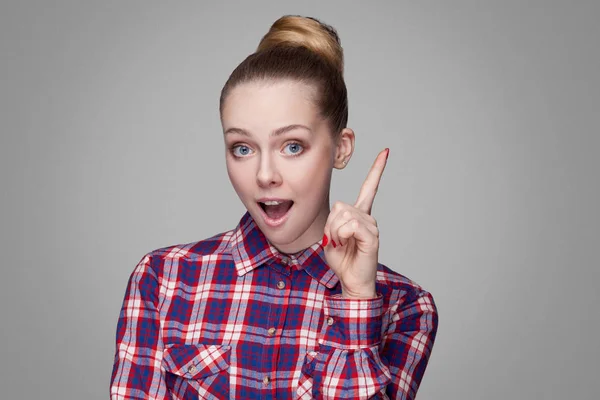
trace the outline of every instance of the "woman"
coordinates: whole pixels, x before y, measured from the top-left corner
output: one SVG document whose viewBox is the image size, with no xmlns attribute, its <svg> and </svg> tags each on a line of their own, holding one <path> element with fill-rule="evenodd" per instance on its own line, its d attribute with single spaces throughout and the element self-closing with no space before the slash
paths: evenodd
<svg viewBox="0 0 600 400">
<path fill-rule="evenodd" d="M 416 284 L 378 262 L 379 232 L 370 211 L 389 152 L 388 148 L 377 156 L 354 205 L 336 202 L 330 210 L 329 194 L 332 168 L 344 169 L 354 150 L 354 132 L 346 126 L 348 112 L 341 43 L 334 29 L 312 18 L 285 16 L 276 21 L 254 52 L 233 71 L 221 93 L 220 110 L 226 148 L 226 165 L 231 182 L 247 211 L 236 228 L 202 241 L 155 250 L 143 257 L 130 278 L 118 324 L 116 353 L 111 382 L 111 398 L 193 399 L 299 398 L 414 399 L 433 346 L 437 327 L 437 312 L 431 295 Z"/>
</svg>

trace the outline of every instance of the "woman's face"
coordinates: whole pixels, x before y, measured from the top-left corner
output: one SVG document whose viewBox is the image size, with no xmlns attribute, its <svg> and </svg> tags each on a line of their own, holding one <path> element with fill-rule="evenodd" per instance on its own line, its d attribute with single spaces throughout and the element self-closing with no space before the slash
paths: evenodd
<svg viewBox="0 0 600 400">
<path fill-rule="evenodd" d="M 273 81 L 269 82 L 251 82 L 238 85 L 231 91 L 226 99 L 221 115 L 226 151 L 226 163 L 229 177 L 237 194 L 261 230 L 275 247 L 285 253 L 293 253 L 310 246 L 322 238 L 324 226 L 329 213 L 329 189 L 336 148 L 327 122 L 320 117 L 318 110 L 311 100 L 314 88 L 305 84 L 292 81 Z M 269 198 L 283 203 L 269 205 L 265 203 Z"/>
</svg>

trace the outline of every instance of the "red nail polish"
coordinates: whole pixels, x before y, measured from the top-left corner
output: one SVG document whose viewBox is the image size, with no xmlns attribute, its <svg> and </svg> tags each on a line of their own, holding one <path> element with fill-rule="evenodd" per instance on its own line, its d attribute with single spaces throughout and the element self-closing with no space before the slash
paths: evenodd
<svg viewBox="0 0 600 400">
<path fill-rule="evenodd" d="M 387 153 L 386 156 L 386 162 L 389 156 L 390 149 L 388 148 L 386 148 Z"/>
<path fill-rule="evenodd" d="M 332 244 L 335 249 L 336 247 L 336 243 L 333 239 L 332 241 Z"/>
<path fill-rule="evenodd" d="M 324 234 L 322 240 L 322 247 L 326 247 L 328 243 L 328 238 L 326 234 Z"/>
</svg>

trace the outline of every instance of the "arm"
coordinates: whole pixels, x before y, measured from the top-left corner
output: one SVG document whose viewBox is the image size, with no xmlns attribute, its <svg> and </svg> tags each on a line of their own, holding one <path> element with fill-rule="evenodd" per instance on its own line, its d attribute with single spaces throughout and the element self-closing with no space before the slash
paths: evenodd
<svg viewBox="0 0 600 400">
<path fill-rule="evenodd" d="M 365 300 L 345 299 L 334 296 L 326 299 L 324 333 L 318 351 L 308 355 L 303 368 L 298 393 L 299 399 L 338 399 L 342 398 L 355 399 L 414 399 L 427 364 L 437 329 L 437 313 L 431 295 L 423 291 L 414 291 L 390 306 L 390 313 L 383 313 L 383 297 Z M 389 319 L 386 323 L 388 327 L 382 338 L 383 319 Z"/>
<path fill-rule="evenodd" d="M 382 344 L 381 355 L 387 364 L 392 375 L 392 380 L 386 391 L 390 399 L 411 400 L 415 398 L 433 348 L 438 326 L 438 315 L 434 300 L 431 294 L 422 290 L 414 290 L 391 306 L 390 322 Z"/>
<path fill-rule="evenodd" d="M 151 267 L 151 258 L 147 254 L 135 268 L 129 280 L 117 326 L 115 359 L 111 379 L 110 391 L 111 399 L 115 400 L 136 399 L 166 399 L 171 398 L 167 392 L 163 373 L 161 367 L 163 347 L 160 335 L 160 328 L 159 315 L 157 308 L 158 300 L 158 279 Z"/>
</svg>

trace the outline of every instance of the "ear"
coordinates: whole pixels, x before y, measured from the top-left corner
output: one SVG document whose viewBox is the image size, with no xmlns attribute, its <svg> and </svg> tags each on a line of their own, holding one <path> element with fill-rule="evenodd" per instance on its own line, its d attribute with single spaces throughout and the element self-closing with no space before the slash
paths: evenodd
<svg viewBox="0 0 600 400">
<path fill-rule="evenodd" d="M 354 150 L 355 140 L 355 135 L 352 129 L 348 128 L 344 128 L 339 135 L 337 140 L 336 147 L 336 151 L 334 163 L 334 168 L 341 169 L 345 168 L 349 162 Z"/>
</svg>

